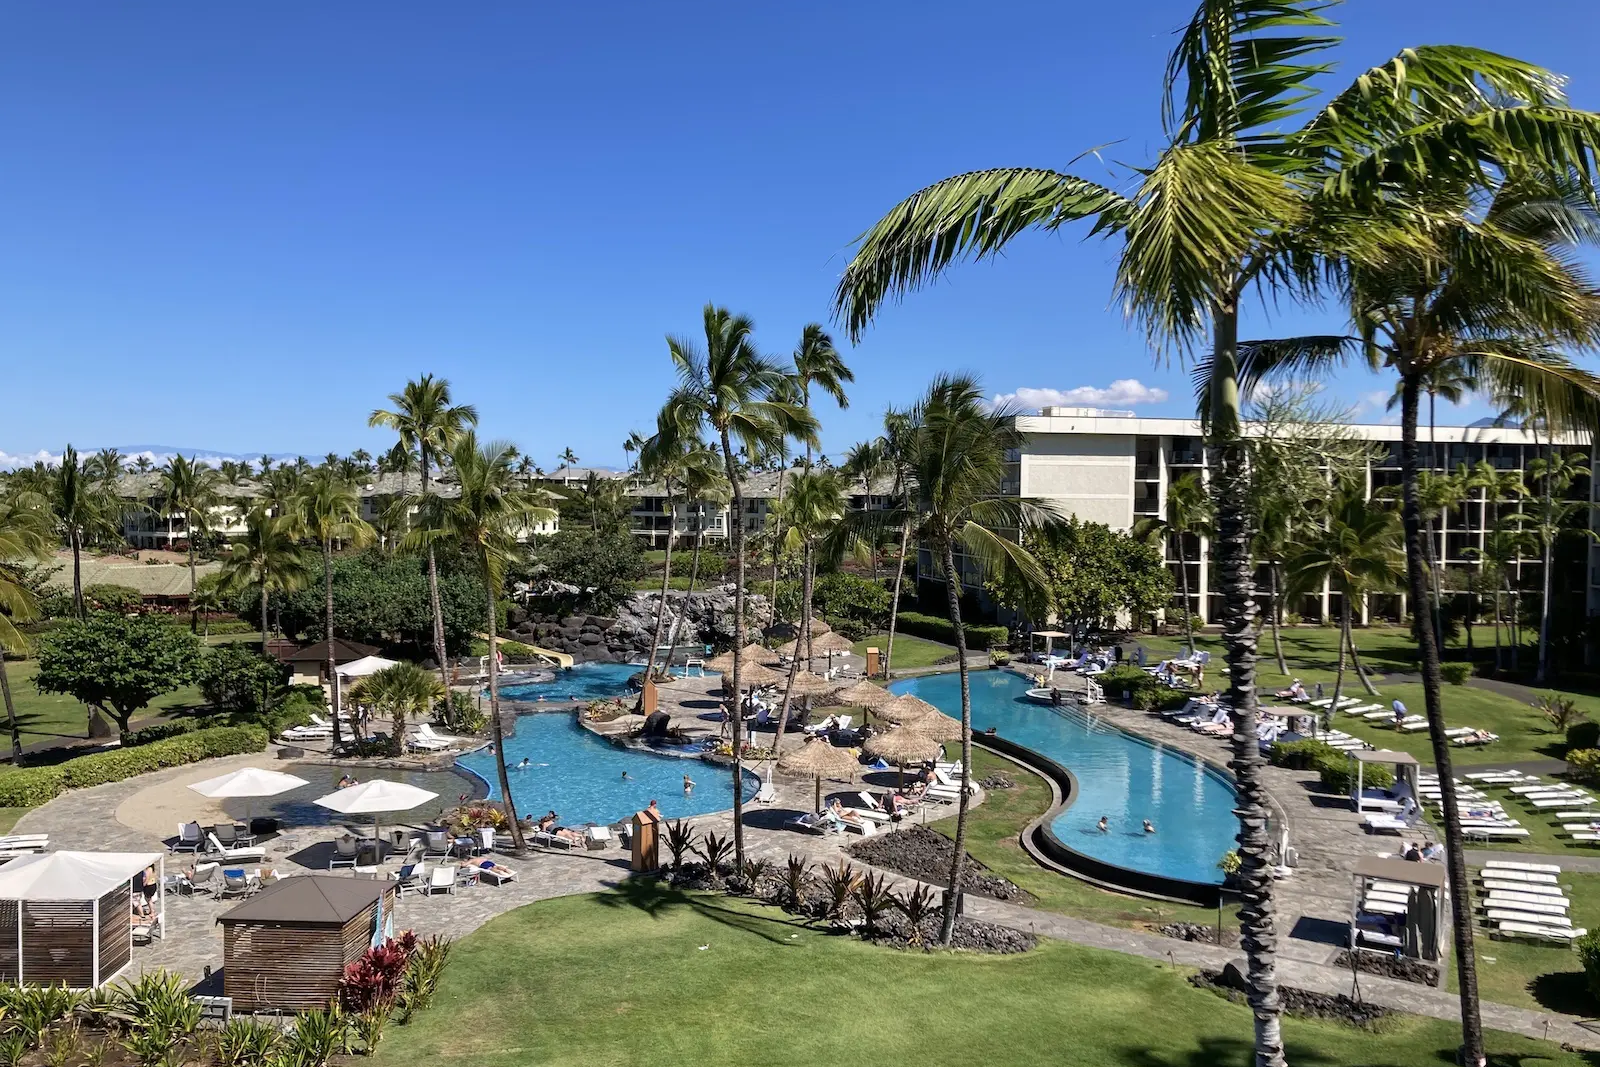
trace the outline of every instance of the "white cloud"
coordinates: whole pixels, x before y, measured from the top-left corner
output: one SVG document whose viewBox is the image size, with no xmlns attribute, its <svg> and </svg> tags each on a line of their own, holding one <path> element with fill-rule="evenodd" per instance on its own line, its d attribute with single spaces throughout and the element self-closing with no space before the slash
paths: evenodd
<svg viewBox="0 0 1600 1067">
<path fill-rule="evenodd" d="M 52 466 L 59 465 L 63 455 L 42 449 L 32 453 L 14 454 L 0 450 L 0 471 L 32 466 L 38 460 Z M 247 460 L 254 465 L 259 465 L 261 455 L 246 456 L 224 453 L 184 453 L 195 462 L 218 468 L 224 460 Z M 122 453 L 123 464 L 128 466 L 142 457 L 149 459 L 153 469 L 163 466 L 178 453 L 170 451 L 159 452 L 146 449 L 138 451 Z M 93 455 L 93 451 L 79 451 L 80 459 L 86 459 Z M 274 459 L 285 458 L 275 454 Z"/>
<path fill-rule="evenodd" d="M 59 463 L 61 456 L 42 449 L 33 453 L 23 454 L 13 454 L 0 450 L 0 470 L 7 470 L 25 467 L 31 467 L 36 461 L 43 461 L 49 464 Z"/>
<path fill-rule="evenodd" d="M 1169 399 L 1168 391 L 1131 379 L 1115 380 L 1105 387 L 1081 386 L 1065 390 L 1046 388 L 1022 387 L 1011 393 L 995 395 L 993 404 L 1011 404 L 1021 408 L 1032 410 L 1050 406 L 1131 407 L 1136 405 L 1162 403 Z"/>
</svg>

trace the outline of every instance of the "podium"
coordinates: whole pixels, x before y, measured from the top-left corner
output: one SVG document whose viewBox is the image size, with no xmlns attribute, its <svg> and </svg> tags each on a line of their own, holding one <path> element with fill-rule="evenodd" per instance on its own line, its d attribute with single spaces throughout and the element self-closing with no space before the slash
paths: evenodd
<svg viewBox="0 0 1600 1067">
<path fill-rule="evenodd" d="M 869 678 L 877 677 L 882 669 L 882 659 L 880 649 L 875 646 L 868 646 L 865 650 L 865 675 Z"/>
<path fill-rule="evenodd" d="M 632 818 L 631 853 L 630 869 L 637 872 L 649 872 L 660 868 L 659 846 L 659 829 L 663 819 L 659 811 L 648 808 L 636 813 Z"/>
</svg>

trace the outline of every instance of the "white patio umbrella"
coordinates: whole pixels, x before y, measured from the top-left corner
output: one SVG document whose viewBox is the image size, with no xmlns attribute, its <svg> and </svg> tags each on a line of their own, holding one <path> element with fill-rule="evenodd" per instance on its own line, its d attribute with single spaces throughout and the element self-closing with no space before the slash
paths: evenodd
<svg viewBox="0 0 1600 1067">
<path fill-rule="evenodd" d="M 308 784 L 306 780 L 290 774 L 262 768 L 247 767 L 196 783 L 189 784 L 189 788 L 210 799 L 249 798 L 277 795 Z M 250 825 L 254 805 L 247 805 L 246 827 Z"/>
<path fill-rule="evenodd" d="M 376 779 L 354 786 L 337 790 L 313 801 L 318 805 L 343 814 L 371 814 L 374 818 L 374 842 L 379 840 L 379 818 L 382 813 L 409 810 L 438 797 L 436 793 L 403 783 L 380 779 Z"/>
<path fill-rule="evenodd" d="M 367 656 L 336 667 L 336 673 L 347 678 L 366 677 L 385 669 L 397 665 L 397 661 L 390 660 L 379 656 Z"/>
</svg>

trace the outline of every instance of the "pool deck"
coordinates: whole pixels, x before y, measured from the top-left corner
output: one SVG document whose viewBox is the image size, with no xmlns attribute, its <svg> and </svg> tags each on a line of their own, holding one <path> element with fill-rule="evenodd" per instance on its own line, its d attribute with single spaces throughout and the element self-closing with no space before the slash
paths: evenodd
<svg viewBox="0 0 1600 1067">
<path fill-rule="evenodd" d="M 1394 849 L 1397 838 L 1367 836 L 1350 806 L 1320 792 L 1313 774 L 1264 767 L 1273 800 L 1282 808 L 1301 866 L 1277 887 L 1280 977 L 1284 982 L 1329 992 L 1348 992 L 1349 974 L 1329 966 L 1349 907 L 1350 869 L 1359 857 Z M 186 784 L 239 767 L 282 765 L 280 750 L 226 758 L 64 794 L 19 819 L 16 832 L 49 833 L 55 848 L 165 852 L 165 838 L 181 819 L 213 814 Z M 523 857 L 502 856 L 500 861 L 520 871 L 519 879 L 500 887 L 477 886 L 434 897 L 405 896 L 397 906 L 397 925 L 423 934 L 466 935 L 502 913 L 536 900 L 607 889 L 629 877 L 627 855 L 616 848 L 595 852 L 535 851 Z M 1236 951 L 969 896 L 968 914 L 1014 928 L 1187 967 L 1216 967 L 1240 955 Z M 166 938 L 135 951 L 133 971 L 166 967 L 199 983 L 205 968 L 221 969 L 222 947 L 217 917 L 235 902 L 168 895 Z M 856 835 L 816 836 L 785 829 L 785 820 L 811 807 L 813 781 L 778 774 L 774 803 L 746 806 L 745 833 L 750 854 L 781 862 L 793 853 L 820 863 L 834 862 Z M 1567 1042 L 1581 1048 L 1600 1048 L 1600 1038 L 1574 1017 L 1485 1003 L 1485 1024 L 1497 1029 Z M 1152 714 L 1103 705 L 1093 710 L 1110 722 L 1223 767 L 1230 756 L 1227 744 L 1166 723 Z M 265 843 L 269 855 L 263 866 L 286 874 L 323 870 L 340 826 L 291 827 Z M 1445 1020 L 1459 1018 L 1456 998 L 1447 992 L 1363 975 L 1360 985 L 1367 1000 Z M 681 680 L 662 687 L 662 706 L 677 725 L 715 735 L 718 726 L 701 718 L 715 703 L 720 681 L 714 678 Z M 731 811 L 690 819 L 698 831 L 732 832 Z M 391 815 L 385 826 L 423 825 L 435 811 Z M 848 799 L 861 784 L 886 785 L 868 771 L 852 786 L 828 790 Z M 190 864 L 191 856 L 168 856 L 169 874 Z M 950 818 L 953 807 L 931 809 L 921 819 Z M 885 871 L 891 884 L 904 888 L 911 881 Z M 626 729 L 629 716 L 607 725 L 610 731 Z M 791 732 L 783 747 L 803 743 Z M 749 768 L 765 777 L 764 763 Z"/>
</svg>

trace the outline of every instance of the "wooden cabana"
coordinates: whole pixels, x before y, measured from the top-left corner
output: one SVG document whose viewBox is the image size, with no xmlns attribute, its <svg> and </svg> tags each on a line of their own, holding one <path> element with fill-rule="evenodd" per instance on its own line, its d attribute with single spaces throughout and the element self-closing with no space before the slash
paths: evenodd
<svg viewBox="0 0 1600 1067">
<path fill-rule="evenodd" d="M 1365 805 L 1365 766 L 1371 764 L 1393 766 L 1396 782 L 1406 782 L 1409 787 L 1409 795 L 1414 799 L 1416 795 L 1416 778 L 1419 765 L 1417 758 L 1409 753 L 1391 750 L 1377 749 L 1373 750 L 1357 750 L 1350 753 L 1355 762 L 1357 773 L 1351 798 L 1355 810 L 1361 811 Z"/>
<path fill-rule="evenodd" d="M 149 867 L 157 869 L 152 923 L 145 928 L 155 930 L 165 913 L 160 879 L 165 860 L 160 853 L 104 853 L 63 851 L 18 857 L 0 868 L 0 981 L 19 984 L 63 984 L 75 988 L 95 988 L 115 978 L 131 962 L 133 937 L 133 881 Z"/>
<path fill-rule="evenodd" d="M 232 999 L 234 1011 L 305 1010 L 320 1008 L 336 995 L 344 968 L 390 931 L 396 883 L 389 879 L 378 880 L 314 874 L 283 878 L 219 917 L 224 945 L 223 993 Z"/>
<path fill-rule="evenodd" d="M 1448 906 L 1448 880 L 1444 864 L 1367 856 L 1359 858 L 1352 869 L 1353 887 L 1349 948 L 1387 954 L 1396 954 L 1436 962 L 1442 957 Z"/>
</svg>

